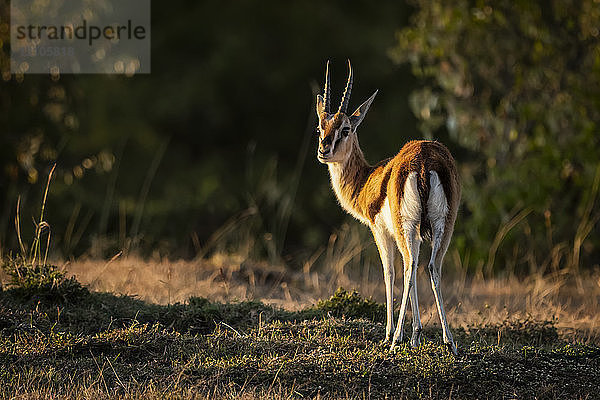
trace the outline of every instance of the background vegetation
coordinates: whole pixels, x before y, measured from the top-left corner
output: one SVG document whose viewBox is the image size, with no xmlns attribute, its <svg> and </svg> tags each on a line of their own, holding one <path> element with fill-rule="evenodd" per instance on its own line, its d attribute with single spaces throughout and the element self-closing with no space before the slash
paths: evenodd
<svg viewBox="0 0 600 400">
<path fill-rule="evenodd" d="M 424 137 L 439 139 L 450 147 L 460 166 L 464 185 L 464 199 L 453 245 L 460 261 L 471 272 L 558 270 L 565 267 L 595 268 L 600 257 L 598 221 L 600 90 L 600 5 L 592 0 L 544 1 L 426 1 L 347 4 L 341 1 L 283 3 L 267 0 L 260 3 L 203 1 L 193 3 L 155 2 L 152 15 L 152 75 L 142 76 L 59 76 L 9 75 L 8 1 L 0 4 L 0 197 L 0 241 L 5 252 L 19 248 L 12 230 L 17 198 L 21 194 L 24 236 L 34 229 L 29 220 L 40 203 L 40 184 L 55 161 L 58 165 L 48 201 L 47 220 L 52 228 L 53 257 L 111 256 L 121 250 L 174 258 L 214 252 L 217 247 L 258 259 L 279 260 L 297 268 L 330 240 L 347 219 L 333 199 L 325 169 L 315 161 L 314 98 L 322 82 L 325 60 L 332 60 L 334 92 L 340 93 L 346 76 L 345 59 L 352 59 L 357 74 L 352 103 L 356 105 L 378 87 L 381 91 L 359 135 L 370 162 L 394 154 L 409 139 Z M 358 231 L 363 243 L 371 242 L 365 229 Z"/>
</svg>

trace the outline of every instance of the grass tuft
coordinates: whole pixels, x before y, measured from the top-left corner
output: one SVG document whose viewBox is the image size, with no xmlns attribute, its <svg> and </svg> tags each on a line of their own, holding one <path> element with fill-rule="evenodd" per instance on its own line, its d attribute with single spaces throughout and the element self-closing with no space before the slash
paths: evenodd
<svg viewBox="0 0 600 400">
<path fill-rule="evenodd" d="M 1 268 L 9 277 L 8 287 L 11 288 L 11 293 L 23 301 L 32 303 L 43 302 L 52 304 L 57 303 L 65 303 L 78 301 L 89 292 L 73 277 L 67 278 L 65 274 L 57 266 L 48 264 L 33 264 L 20 257 L 13 258 L 9 256 L 2 260 Z"/>
<path fill-rule="evenodd" d="M 340 318 L 350 318 L 348 319 L 364 318 L 374 322 L 384 322 L 386 317 L 386 310 L 384 305 L 377 303 L 371 299 L 365 299 L 356 291 L 348 292 L 343 288 L 339 287 L 336 291 L 328 300 L 319 300 L 315 307 L 310 307 L 307 311 L 313 311 L 317 314 L 321 313 L 327 315 L 329 315 Z"/>
<path fill-rule="evenodd" d="M 18 198 L 15 219 L 15 227 L 20 249 L 19 254 L 14 257 L 10 254 L 0 260 L 0 266 L 9 278 L 8 286 L 12 289 L 12 294 L 22 300 L 29 302 L 39 302 L 58 303 L 75 302 L 89 292 L 73 277 L 67 278 L 65 273 L 56 266 L 47 262 L 51 236 L 50 225 L 44 218 L 49 188 L 56 167 L 55 163 L 49 172 L 41 203 L 39 220 L 35 221 L 35 233 L 28 250 L 22 239 L 20 219 L 20 197 Z M 42 240 L 44 235 L 46 235 L 45 249 Z"/>
</svg>

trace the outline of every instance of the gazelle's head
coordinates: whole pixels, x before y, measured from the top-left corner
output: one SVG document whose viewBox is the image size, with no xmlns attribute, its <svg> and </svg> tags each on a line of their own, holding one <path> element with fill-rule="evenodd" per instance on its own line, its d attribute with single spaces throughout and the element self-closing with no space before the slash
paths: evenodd
<svg viewBox="0 0 600 400">
<path fill-rule="evenodd" d="M 317 154 L 317 159 L 322 163 L 338 163 L 346 161 L 353 150 L 353 146 L 358 143 L 356 139 L 356 129 L 362 121 L 365 115 L 377 93 L 377 91 L 367 100 L 350 116 L 346 115 L 350 97 L 353 81 L 353 75 L 350 61 L 348 61 L 349 73 L 347 84 L 339 108 L 336 113 L 331 113 L 330 108 L 331 99 L 330 84 L 329 61 L 327 64 L 324 91 L 323 95 L 317 94 L 316 109 L 319 120 L 318 130 L 319 134 L 319 144 Z"/>
</svg>

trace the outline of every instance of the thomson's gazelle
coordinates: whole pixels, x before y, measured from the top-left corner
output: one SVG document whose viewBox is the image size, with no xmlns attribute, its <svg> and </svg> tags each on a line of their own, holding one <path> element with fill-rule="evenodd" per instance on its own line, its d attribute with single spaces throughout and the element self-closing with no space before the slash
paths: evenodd
<svg viewBox="0 0 600 400">
<path fill-rule="evenodd" d="M 409 141 L 397 155 L 372 166 L 367 163 L 359 146 L 356 131 L 377 93 L 377 91 L 351 115 L 346 115 L 353 81 L 352 69 L 349 61 L 349 77 L 339 108 L 335 113 L 330 111 L 331 96 L 329 66 L 328 62 L 323 96 L 317 95 L 316 111 L 319 119 L 319 133 L 318 160 L 328 165 L 332 186 L 341 205 L 347 212 L 370 227 L 382 260 L 386 292 L 387 319 L 386 328 L 386 342 L 390 339 L 393 330 L 393 289 L 395 274 L 393 261 L 396 247 L 401 251 L 404 264 L 404 284 L 398 324 L 390 346 L 393 350 L 398 339 L 402 340 L 404 320 L 409 296 L 413 314 L 411 346 L 419 346 L 422 327 L 418 307 L 416 276 L 420 244 L 424 238 L 432 241 L 432 251 L 428 267 L 436 303 L 442 326 L 444 341 L 456 355 L 456 349 L 445 315 L 440 284 L 442 262 L 452 236 L 460 198 L 459 178 L 453 157 L 445 146 L 435 141 Z"/>
</svg>

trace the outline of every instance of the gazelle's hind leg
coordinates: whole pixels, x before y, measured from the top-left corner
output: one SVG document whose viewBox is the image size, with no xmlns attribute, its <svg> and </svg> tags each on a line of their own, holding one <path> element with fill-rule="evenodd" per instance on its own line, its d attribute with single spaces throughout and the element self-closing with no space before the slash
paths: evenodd
<svg viewBox="0 0 600 400">
<path fill-rule="evenodd" d="M 457 349 L 448 325 L 444 308 L 440 283 L 442 262 L 450 242 L 449 237 L 453 232 L 445 232 L 446 224 L 446 218 L 449 212 L 447 200 L 442 186 L 439 177 L 435 171 L 430 171 L 430 193 L 428 201 L 428 212 L 432 230 L 432 252 L 428 267 L 430 274 L 431 283 L 440 319 L 442 326 L 444 343 L 448 345 L 453 353 L 457 355 Z"/>
<path fill-rule="evenodd" d="M 418 233 L 418 227 L 420 222 L 421 208 L 420 200 L 417 187 L 417 180 L 416 173 L 410 173 L 407 178 L 404 186 L 403 197 L 400 202 L 399 210 L 392 210 L 393 214 L 400 216 L 394 220 L 396 235 L 396 241 L 403 257 L 404 271 L 404 279 L 403 294 L 400 309 L 398 322 L 391 345 L 392 350 L 398 340 L 402 340 L 404 319 L 406 314 L 407 307 L 410 293 L 411 306 L 413 310 L 413 337 L 418 341 L 420 334 L 421 324 L 419 316 L 418 303 L 416 288 L 416 277 L 421 239 Z"/>
<path fill-rule="evenodd" d="M 404 321 L 406 313 L 410 293 L 415 295 L 411 297 L 411 305 L 413 312 L 413 329 L 416 329 L 417 325 L 414 321 L 419 316 L 418 305 L 416 301 L 416 277 L 420 244 L 420 239 L 417 233 L 416 227 L 413 228 L 409 226 L 405 231 L 404 236 L 405 242 L 401 248 L 401 252 L 403 257 L 404 270 L 403 293 L 397 325 L 391 345 L 391 349 L 393 349 L 398 340 L 402 341 Z M 418 326 L 422 325 L 419 319 Z M 414 296 L 415 302 L 412 301 Z"/>
<path fill-rule="evenodd" d="M 412 334 L 410 342 L 412 348 L 419 347 L 421 341 L 422 326 L 418 304 L 417 285 L 416 279 L 417 273 L 416 267 L 413 273 L 413 282 L 409 294 L 412 313 Z M 418 261 L 418 255 L 417 258 Z"/>
</svg>

